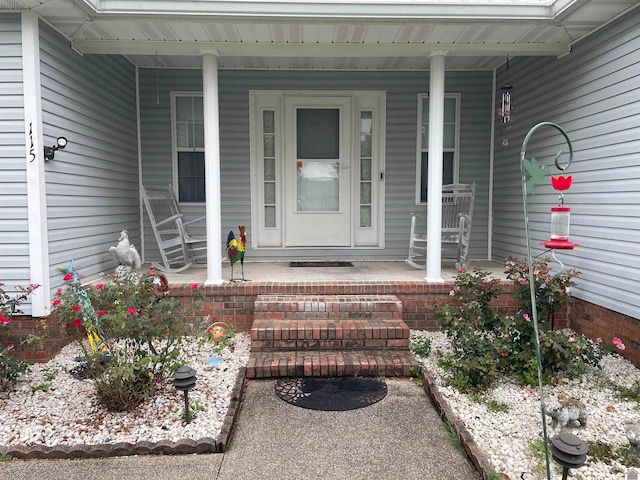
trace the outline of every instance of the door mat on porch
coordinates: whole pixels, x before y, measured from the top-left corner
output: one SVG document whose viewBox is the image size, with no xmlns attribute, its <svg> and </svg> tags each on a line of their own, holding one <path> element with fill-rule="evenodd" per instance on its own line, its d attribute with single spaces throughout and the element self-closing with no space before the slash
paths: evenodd
<svg viewBox="0 0 640 480">
<path fill-rule="evenodd" d="M 301 261 L 297 262 L 290 262 L 290 267 L 353 267 L 353 263 L 346 261 Z"/>
<path fill-rule="evenodd" d="M 288 378 L 280 379 L 276 382 L 275 389 L 276 395 L 286 402 L 299 407 L 316 410 L 333 411 L 343 411 L 361 408 L 374 404 L 383 399 L 387 393 L 387 386 L 383 379 L 361 378 L 341 378 Z"/>
</svg>

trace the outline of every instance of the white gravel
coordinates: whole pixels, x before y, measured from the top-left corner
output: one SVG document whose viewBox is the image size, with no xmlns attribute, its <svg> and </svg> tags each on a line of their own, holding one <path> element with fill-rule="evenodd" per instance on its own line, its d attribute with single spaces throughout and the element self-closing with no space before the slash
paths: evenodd
<svg viewBox="0 0 640 480">
<path fill-rule="evenodd" d="M 130 412 L 109 412 L 99 405 L 90 380 L 78 380 L 67 372 L 79 364 L 74 360 L 82 352 L 75 343 L 69 344 L 53 359 L 47 363 L 32 365 L 31 372 L 21 377 L 14 388 L 0 392 L 0 444 L 8 445 L 23 444 L 44 444 L 50 446 L 61 444 L 100 444 L 112 442 L 128 442 L 191 439 L 196 440 L 205 437 L 215 438 L 220 432 L 240 367 L 247 364 L 250 351 L 250 340 L 248 334 L 237 334 L 235 338 L 235 348 L 232 353 L 228 347 L 222 352 L 223 362 L 216 366 L 208 366 L 205 361 L 212 357 L 213 344 L 206 344 L 200 347 L 195 339 L 186 343 L 186 351 L 189 355 L 188 364 L 196 370 L 197 380 L 195 388 L 189 391 L 189 399 L 193 409 L 197 405 L 202 408 L 188 426 L 184 425 L 181 416 L 184 405 L 184 394 L 176 390 L 172 383 L 172 378 L 165 379 L 159 386 L 159 394 Z M 44 391 L 44 384 L 48 384 L 48 389 Z"/>
<path fill-rule="evenodd" d="M 511 382 L 502 383 L 484 394 L 483 398 L 509 405 L 508 412 L 490 412 L 486 405 L 458 392 L 447 384 L 447 372 L 437 366 L 437 350 L 450 351 L 450 344 L 444 333 L 412 331 L 412 335 L 426 336 L 431 339 L 431 353 L 427 359 L 419 359 L 434 378 L 440 391 L 456 415 L 462 420 L 480 448 L 484 451 L 496 472 L 506 474 L 510 480 L 546 478 L 544 466 L 541 475 L 537 460 L 529 456 L 529 443 L 542 439 L 542 422 L 540 413 L 539 390 L 521 386 Z M 556 386 L 544 387 L 545 398 L 554 397 L 560 399 L 576 398 L 584 403 L 588 414 L 587 427 L 574 426 L 565 430 L 576 435 L 584 441 L 601 441 L 618 446 L 629 443 L 625 433 L 625 421 L 639 422 L 640 418 L 639 404 L 620 400 L 607 384 L 609 380 L 619 385 L 631 386 L 636 380 L 640 380 L 640 371 L 628 361 L 615 353 L 604 357 L 601 370 L 593 369 L 579 379 L 572 380 L 564 379 Z M 609 465 L 599 462 L 594 462 L 587 458 L 587 463 L 579 469 L 571 470 L 573 477 L 588 480 L 624 480 L 627 467 L 640 467 L 636 465 Z M 552 479 L 561 479 L 561 472 L 552 464 Z M 555 433 L 550 424 L 551 419 L 547 417 L 548 437 L 552 437 Z"/>
</svg>

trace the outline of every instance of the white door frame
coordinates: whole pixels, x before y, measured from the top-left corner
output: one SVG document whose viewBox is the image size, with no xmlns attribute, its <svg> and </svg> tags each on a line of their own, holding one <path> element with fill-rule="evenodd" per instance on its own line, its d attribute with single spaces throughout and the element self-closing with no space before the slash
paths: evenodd
<svg viewBox="0 0 640 480">
<path fill-rule="evenodd" d="M 351 117 L 351 242 L 349 246 L 322 247 L 328 249 L 360 248 L 373 249 L 383 249 L 385 232 L 385 179 L 386 93 L 379 91 L 346 91 L 250 90 L 249 95 L 249 111 L 251 170 L 251 249 L 270 250 L 317 248 L 319 247 L 285 247 L 285 207 L 284 184 L 286 180 L 283 164 L 285 156 L 285 145 L 284 136 L 292 134 L 285 121 L 285 99 L 299 97 L 347 97 L 352 99 Z M 360 217 L 360 163 L 359 150 L 360 114 L 366 111 L 368 115 L 373 115 L 373 133 L 371 182 L 372 198 L 370 225 L 361 226 Z M 265 178 L 265 151 L 263 125 L 264 114 L 275 119 L 275 157 L 268 161 L 275 161 L 275 196 L 271 179 Z M 265 194 L 267 190 L 278 208 L 274 209 L 272 205 L 265 207 Z M 271 213 L 267 216 L 266 209 L 271 209 Z"/>
</svg>

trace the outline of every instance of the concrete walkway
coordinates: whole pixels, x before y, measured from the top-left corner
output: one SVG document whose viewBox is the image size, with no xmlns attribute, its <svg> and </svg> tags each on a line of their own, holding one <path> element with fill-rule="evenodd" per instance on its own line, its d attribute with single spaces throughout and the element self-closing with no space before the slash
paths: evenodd
<svg viewBox="0 0 640 480">
<path fill-rule="evenodd" d="M 29 480 L 36 478 L 51 480 L 134 480 L 142 479 L 283 480 L 327 479 L 332 480 L 476 480 L 480 478 L 461 451 L 452 446 L 442 422 L 422 389 L 409 380 L 388 379 L 388 395 L 377 404 L 361 409 L 343 412 L 330 412 L 307 410 L 283 402 L 274 393 L 275 380 L 251 381 L 248 385 L 244 402 L 227 453 L 211 455 L 119 457 L 95 460 L 74 460 L 20 461 L 0 466 L 0 479 Z"/>
</svg>

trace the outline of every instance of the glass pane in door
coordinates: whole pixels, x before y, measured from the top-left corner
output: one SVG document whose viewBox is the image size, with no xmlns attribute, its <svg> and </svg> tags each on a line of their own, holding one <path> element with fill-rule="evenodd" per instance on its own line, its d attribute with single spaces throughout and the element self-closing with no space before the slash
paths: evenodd
<svg viewBox="0 0 640 480">
<path fill-rule="evenodd" d="M 297 141 L 297 159 L 339 159 L 339 154 L 340 138 L 339 134 L 340 126 L 340 110 L 335 108 L 333 109 L 325 109 L 319 108 L 315 109 L 299 108 L 296 113 Z"/>
<path fill-rule="evenodd" d="M 337 212 L 339 209 L 339 162 L 330 162 L 298 161 L 296 171 L 297 193 L 297 212 Z"/>
</svg>

